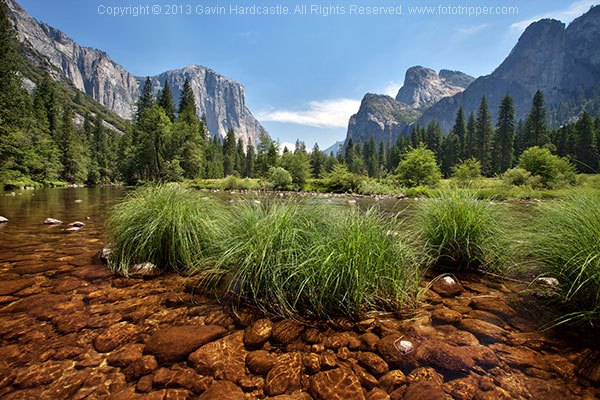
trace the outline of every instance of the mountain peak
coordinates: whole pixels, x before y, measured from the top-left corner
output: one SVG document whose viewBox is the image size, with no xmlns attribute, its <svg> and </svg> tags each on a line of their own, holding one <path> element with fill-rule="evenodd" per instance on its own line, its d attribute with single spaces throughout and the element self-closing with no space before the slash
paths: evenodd
<svg viewBox="0 0 600 400">
<path fill-rule="evenodd" d="M 441 70 L 439 75 L 432 69 L 421 66 L 415 66 L 408 69 L 406 73 L 403 87 L 400 89 L 395 100 L 414 108 L 424 108 L 429 107 L 445 97 L 451 96 L 463 90 L 475 79 L 463 73 L 458 71 Z"/>
</svg>

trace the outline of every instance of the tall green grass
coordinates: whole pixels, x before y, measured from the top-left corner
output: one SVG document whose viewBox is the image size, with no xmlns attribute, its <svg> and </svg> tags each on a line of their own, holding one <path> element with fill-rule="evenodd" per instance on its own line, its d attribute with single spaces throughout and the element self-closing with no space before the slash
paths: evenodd
<svg viewBox="0 0 600 400">
<path fill-rule="evenodd" d="M 234 207 L 228 224 L 229 234 L 224 243 L 225 250 L 216 266 L 221 272 L 230 274 L 229 289 L 239 301 L 255 303 L 263 312 L 284 316 L 331 317 L 337 315 L 355 316 L 372 308 L 400 309 L 415 299 L 419 279 L 418 264 L 411 250 L 403 239 L 393 234 L 398 225 L 373 209 L 364 214 L 356 210 L 327 208 L 321 205 L 272 201 L 259 204 L 245 202 Z"/>
<path fill-rule="evenodd" d="M 497 270 L 507 264 L 507 232 L 502 226 L 507 217 L 498 208 L 486 201 L 479 200 L 473 193 L 463 190 L 441 190 L 432 197 L 424 200 L 417 206 L 417 211 L 415 231 L 419 234 L 427 251 L 432 257 L 432 264 L 439 267 L 462 270 L 487 269 Z"/>
<path fill-rule="evenodd" d="M 220 250 L 222 209 L 219 204 L 202 198 L 190 190 L 177 186 L 152 186 L 139 189 L 130 194 L 114 208 L 108 219 L 108 238 L 113 251 L 108 266 L 115 272 L 126 275 L 133 264 L 150 262 L 163 269 L 185 271 L 196 267 L 202 259 L 215 254 Z"/>
<path fill-rule="evenodd" d="M 536 227 L 536 233 L 533 239 L 533 249 L 545 273 L 557 278 L 559 282 L 559 290 L 562 297 L 565 301 L 570 313 L 561 318 L 560 322 L 570 322 L 577 323 L 598 321 L 600 317 L 600 193 L 589 190 L 581 190 L 568 196 L 563 200 L 547 204 L 542 206 L 542 214 Z"/>
</svg>

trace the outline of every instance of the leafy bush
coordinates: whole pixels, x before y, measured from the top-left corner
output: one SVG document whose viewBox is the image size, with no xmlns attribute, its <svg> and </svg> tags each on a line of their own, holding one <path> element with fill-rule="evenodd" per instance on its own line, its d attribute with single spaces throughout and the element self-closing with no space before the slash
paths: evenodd
<svg viewBox="0 0 600 400">
<path fill-rule="evenodd" d="M 260 204 L 246 202 L 235 207 L 228 225 L 229 233 L 225 239 L 225 251 L 219 259 L 217 266 L 221 272 L 229 275 L 229 289 L 241 301 L 250 301 L 265 312 L 285 316 L 301 315 L 315 317 L 328 317 L 336 315 L 355 316 L 364 311 L 377 307 L 397 309 L 413 301 L 418 287 L 418 268 L 411 251 L 404 241 L 389 233 L 397 230 L 395 222 L 373 210 L 365 214 L 357 210 L 340 209 L 294 202 L 264 202 Z"/>
<path fill-rule="evenodd" d="M 441 173 L 434 153 L 422 144 L 420 146 L 412 149 L 404 155 L 397 168 L 396 173 L 400 184 L 408 187 L 425 186 L 434 186 L 438 184 L 441 179 Z"/>
<path fill-rule="evenodd" d="M 569 161 L 552 154 L 548 148 L 541 148 L 536 146 L 526 150 L 520 155 L 518 166 L 528 171 L 531 175 L 539 177 L 541 186 L 546 187 L 556 187 L 562 185 L 572 185 L 576 183 L 576 174 L 575 169 Z"/>
<path fill-rule="evenodd" d="M 292 177 L 288 171 L 283 168 L 279 167 L 271 167 L 268 172 L 268 180 L 270 184 L 274 190 L 289 190 L 293 182 Z"/>
<path fill-rule="evenodd" d="M 531 173 L 523 168 L 516 167 L 506 171 L 502 176 L 503 181 L 510 185 L 515 186 L 525 186 L 531 184 Z"/>
<path fill-rule="evenodd" d="M 130 266 L 140 263 L 150 262 L 161 268 L 182 271 L 195 267 L 202 258 L 216 253 L 219 249 L 220 224 L 218 220 L 221 210 L 218 204 L 202 199 L 191 191 L 177 186 L 154 186 L 138 189 L 130 194 L 112 210 L 108 220 L 108 230 L 109 242 L 113 250 L 108 266 L 115 272 L 127 275 Z"/>
<path fill-rule="evenodd" d="M 544 205 L 537 225 L 536 234 L 533 239 L 533 249 L 545 273 L 558 279 L 560 293 L 572 313 L 566 315 L 562 318 L 562 322 L 597 322 L 600 318 L 600 196 L 597 191 L 580 191 L 570 195 L 564 200 Z"/>
<path fill-rule="evenodd" d="M 352 193 L 357 192 L 362 180 L 361 176 L 351 173 L 345 165 L 338 164 L 333 167 L 331 172 L 324 174 L 323 183 L 325 191 L 335 193 Z"/>
<path fill-rule="evenodd" d="M 496 269 L 504 265 L 506 260 L 506 234 L 501 225 L 505 217 L 492 205 L 488 202 L 478 200 L 475 195 L 467 191 L 451 190 L 453 191 L 441 191 L 432 197 L 424 200 L 418 205 L 416 229 L 422 239 L 436 266 L 457 269 Z"/>
<path fill-rule="evenodd" d="M 452 177 L 460 186 L 467 187 L 473 184 L 474 181 L 481 179 L 482 175 L 481 170 L 481 165 L 480 161 L 474 158 L 470 158 L 455 165 L 452 169 Z"/>
</svg>

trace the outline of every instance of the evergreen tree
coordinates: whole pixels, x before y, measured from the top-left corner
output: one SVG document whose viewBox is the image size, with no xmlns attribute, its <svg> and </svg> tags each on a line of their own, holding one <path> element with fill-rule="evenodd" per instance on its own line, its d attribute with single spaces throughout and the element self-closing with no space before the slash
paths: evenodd
<svg viewBox="0 0 600 400">
<path fill-rule="evenodd" d="M 167 164 L 170 160 L 166 157 L 168 143 L 171 135 L 172 124 L 168 117 L 160 106 L 154 105 L 143 113 L 142 117 L 138 124 L 139 134 L 139 143 L 136 150 L 136 166 L 141 179 L 145 181 L 155 181 L 163 179 L 166 170 Z"/>
<path fill-rule="evenodd" d="M 515 120 L 515 112 L 512 97 L 506 95 L 502 101 L 499 110 L 496 133 L 494 137 L 493 150 L 493 172 L 498 173 L 502 173 L 512 167 L 514 162 Z"/>
<path fill-rule="evenodd" d="M 82 141 L 74 128 L 72 112 L 68 107 L 64 107 L 63 114 L 62 131 L 62 135 L 60 143 L 60 147 L 62 152 L 62 160 L 63 168 L 62 177 L 65 181 L 73 183 L 84 183 L 88 174 L 86 166 L 87 163 L 84 157 L 85 152 Z"/>
<path fill-rule="evenodd" d="M 544 103 L 544 97 L 541 91 L 538 90 L 535 94 L 532 103 L 532 107 L 525 124 L 525 133 L 524 138 L 526 147 L 542 146 L 548 143 L 549 141 L 546 122 L 546 109 Z"/>
<path fill-rule="evenodd" d="M 598 158 L 596 137 L 594 121 L 588 113 L 584 111 L 580 117 L 576 124 L 576 137 L 574 151 L 575 166 L 581 173 L 598 173 Z"/>
<path fill-rule="evenodd" d="M 238 158 L 236 143 L 236 139 L 234 131 L 231 128 L 227 133 L 226 137 L 223 143 L 223 160 L 224 175 L 227 176 L 235 174 L 235 167 L 237 163 L 237 156 Z"/>
<path fill-rule="evenodd" d="M 368 176 L 378 178 L 380 173 L 379 157 L 376 144 L 374 135 L 372 135 L 370 139 L 365 143 L 364 150 L 364 161 Z"/>
<path fill-rule="evenodd" d="M 467 135 L 466 125 L 465 120 L 464 112 L 461 106 L 458 111 L 456 116 L 454 125 L 452 129 L 452 134 L 456 135 L 458 142 L 458 157 L 462 159 L 462 158 L 466 158 L 465 150 L 465 146 Z"/>
<path fill-rule="evenodd" d="M 171 90 L 167 80 L 165 84 L 158 97 L 158 104 L 162 107 L 166 114 L 173 123 L 175 120 L 175 107 L 173 98 Z"/>
<path fill-rule="evenodd" d="M 139 121 L 145 111 L 150 109 L 154 103 L 154 96 L 151 79 L 147 77 L 144 84 L 141 95 L 137 102 L 136 121 Z"/>
<path fill-rule="evenodd" d="M 461 158 L 461 154 L 462 150 L 461 141 L 458 134 L 453 132 L 443 138 L 442 142 L 441 159 L 441 171 L 444 176 L 449 176 L 453 166 L 457 164 Z"/>
<path fill-rule="evenodd" d="M 196 114 L 196 108 L 195 97 L 190 83 L 188 79 L 186 79 L 181 94 L 180 98 L 180 102 L 178 112 L 180 114 L 188 112 L 191 113 Z"/>
<path fill-rule="evenodd" d="M 254 147 L 252 144 L 249 144 L 247 148 L 245 160 L 244 175 L 245 177 L 249 178 L 253 178 L 255 171 L 254 173 L 255 157 L 256 159 Z"/>
<path fill-rule="evenodd" d="M 206 168 L 205 178 L 212 179 L 216 179 L 224 177 L 223 164 L 223 153 L 222 148 L 217 137 L 212 137 L 214 138 L 207 143 L 205 170 Z"/>
<path fill-rule="evenodd" d="M 310 155 L 310 159 L 311 173 L 314 178 L 321 178 L 322 174 L 324 171 L 324 165 L 326 161 L 327 157 L 323 152 L 321 152 L 319 147 L 316 142 Z"/>
<path fill-rule="evenodd" d="M 491 148 L 494 131 L 492 119 L 486 97 L 483 96 L 478 110 L 476 126 L 475 155 L 480 160 L 482 171 L 485 175 L 489 175 L 491 172 Z"/>
<path fill-rule="evenodd" d="M 378 157 L 378 161 L 380 169 L 380 175 L 384 174 L 385 172 L 385 167 L 387 163 L 387 154 L 385 144 L 382 140 L 379 144 Z"/>
<path fill-rule="evenodd" d="M 425 138 L 425 143 L 428 148 L 433 151 L 439 164 L 440 161 L 441 151 L 441 140 L 442 134 L 440 125 L 434 121 L 428 125 Z"/>
<path fill-rule="evenodd" d="M 477 126 L 475 114 L 471 113 L 469 117 L 466 129 L 466 135 L 463 156 L 465 159 L 476 156 L 476 144 Z"/>
</svg>

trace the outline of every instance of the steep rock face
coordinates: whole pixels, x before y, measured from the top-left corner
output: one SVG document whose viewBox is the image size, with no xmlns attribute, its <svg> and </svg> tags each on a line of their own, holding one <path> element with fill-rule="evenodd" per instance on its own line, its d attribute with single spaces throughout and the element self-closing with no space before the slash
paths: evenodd
<svg viewBox="0 0 600 400">
<path fill-rule="evenodd" d="M 34 19 L 13 0 L 7 0 L 9 16 L 13 21 L 19 41 L 23 43 L 25 55 L 49 72 L 54 79 L 63 81 L 86 93 L 103 105 L 125 118 L 132 118 L 144 79 L 135 76 L 111 60 L 107 54 L 95 49 L 82 47 L 60 31 Z M 209 132 L 224 138 L 229 129 L 233 129 L 237 137 L 242 139 L 244 143 L 255 143 L 259 135 L 264 129 L 247 108 L 245 104 L 244 90 L 242 85 L 207 68 L 198 66 L 192 66 L 178 70 L 169 71 L 152 78 L 157 92 L 167 80 L 174 90 L 174 99 L 178 103 L 179 95 L 186 78 L 190 80 L 196 100 L 198 116 L 206 115 Z"/>
<path fill-rule="evenodd" d="M 406 73 L 403 87 L 400 89 L 395 100 L 415 108 L 424 108 L 429 107 L 445 97 L 451 96 L 464 90 L 470 82 L 463 86 L 454 85 L 461 82 L 461 75 L 468 78 L 468 76 L 459 72 L 452 73 L 452 72 L 445 70 L 445 75 L 451 79 L 452 83 L 431 69 L 419 66 L 415 66 L 408 69 Z"/>
<path fill-rule="evenodd" d="M 501 100 L 507 93 L 513 97 L 517 119 L 525 118 L 530 108 L 532 97 L 538 89 L 543 91 L 547 106 L 551 109 L 564 101 L 573 99 L 582 89 L 585 93 L 600 85 L 600 7 L 596 6 L 582 16 L 573 21 L 566 29 L 563 23 L 555 20 L 545 19 L 531 24 L 525 31 L 507 58 L 492 74 L 479 78 L 463 92 L 442 100 L 425 112 L 417 122 L 423 126 L 434 120 L 439 121 L 445 131 L 451 129 L 458 108 L 463 107 L 465 113 L 475 112 L 484 94 L 487 98 L 490 108 L 495 118 Z"/>
<path fill-rule="evenodd" d="M 442 99 L 460 92 L 475 79 L 459 71 L 441 70 L 439 76 L 434 70 L 416 65 L 407 70 L 403 87 L 399 91 L 395 99 L 388 96 L 368 93 L 363 99 L 358 113 L 350 118 L 346 140 L 351 138 L 355 141 L 365 142 L 373 136 L 377 142 L 394 143 L 399 135 L 403 134 L 409 124 L 413 122 L 428 108 Z"/>
</svg>

